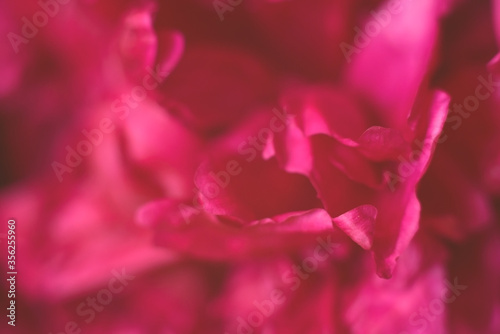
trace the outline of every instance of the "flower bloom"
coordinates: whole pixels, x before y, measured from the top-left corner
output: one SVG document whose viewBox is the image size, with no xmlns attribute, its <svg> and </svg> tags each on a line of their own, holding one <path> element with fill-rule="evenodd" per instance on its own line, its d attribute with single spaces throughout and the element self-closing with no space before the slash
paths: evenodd
<svg viewBox="0 0 500 334">
<path fill-rule="evenodd" d="M 16 219 L 17 264 L 16 303 L 18 310 L 15 329 L 22 333 L 122 333 L 203 334 L 450 333 L 500 333 L 499 192 L 500 187 L 498 39 L 496 3 L 440 0 L 335 1 L 197 0 L 160 3 L 148 0 L 63 2 L 46 0 L 37 5 L 11 2 L 2 3 L 0 30 L 8 34 L 13 53 L 0 51 L 5 76 L 0 79 L 0 116 L 6 129 L 16 125 L 26 136 L 18 140 L 21 145 L 1 144 L 6 160 L 0 208 L 4 220 Z M 2 283 L 0 290 L 5 296 L 11 287 Z"/>
</svg>

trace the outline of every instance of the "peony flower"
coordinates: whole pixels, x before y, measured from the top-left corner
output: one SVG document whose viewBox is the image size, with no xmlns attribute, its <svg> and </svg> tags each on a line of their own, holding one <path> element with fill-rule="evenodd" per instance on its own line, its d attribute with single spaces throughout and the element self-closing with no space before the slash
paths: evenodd
<svg viewBox="0 0 500 334">
<path fill-rule="evenodd" d="M 263 334 L 500 333 L 499 242 L 498 58 L 497 2 L 432 0 L 340 1 L 200 0 L 157 2 L 152 0 L 92 1 L 43 0 L 37 3 L 7 1 L 2 6 L 0 29 L 8 46 L 0 51 L 0 112 L 5 135 L 0 211 L 4 221 L 16 221 L 16 328 L 7 323 L 5 333 L 62 333 Z M 8 304 L 12 285 L 4 279 L 0 291 Z M 0 266 L 6 274 L 10 262 L 2 261 Z M 4 223 L 0 235 L 12 234 Z"/>
</svg>

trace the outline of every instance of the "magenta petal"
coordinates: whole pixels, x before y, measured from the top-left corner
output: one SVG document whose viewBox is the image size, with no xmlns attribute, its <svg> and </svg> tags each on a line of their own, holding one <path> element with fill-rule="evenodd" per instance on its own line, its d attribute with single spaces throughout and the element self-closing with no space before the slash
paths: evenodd
<svg viewBox="0 0 500 334">
<path fill-rule="evenodd" d="M 357 120 L 345 118 L 342 114 L 343 109 L 336 110 L 333 106 L 339 101 L 334 93 L 322 90 L 298 91 L 296 96 L 288 97 L 286 109 L 294 115 L 289 121 L 285 131 L 273 136 L 274 152 L 281 167 L 289 172 L 301 173 L 309 178 L 325 208 L 331 216 L 338 216 L 353 208 L 368 204 L 373 205 L 378 213 L 374 231 L 372 226 L 354 226 L 342 224 L 337 225 L 363 248 L 374 250 L 379 274 L 383 277 L 390 277 L 399 255 L 406 247 L 418 229 L 420 214 L 420 204 L 416 196 L 416 188 L 428 166 L 446 117 L 449 100 L 447 94 L 428 92 L 424 87 L 413 103 L 411 113 L 407 111 L 405 115 L 405 123 L 395 128 L 371 127 L 358 136 L 358 142 L 350 138 L 360 129 L 353 127 L 351 133 L 341 130 L 341 124 L 349 124 Z M 350 224 L 356 220 L 349 219 Z M 326 101 L 335 102 L 330 105 Z"/>
<path fill-rule="evenodd" d="M 376 215 L 376 209 L 371 206 L 362 206 L 333 219 L 325 210 L 320 209 L 298 212 L 292 212 L 273 217 L 254 221 L 245 225 L 232 221 L 231 217 L 215 216 L 194 208 L 188 210 L 186 205 L 171 201 L 158 201 L 145 206 L 137 213 L 137 219 L 140 224 L 152 226 L 157 232 L 156 242 L 161 245 L 177 251 L 199 257 L 216 260 L 227 259 L 239 259 L 251 256 L 257 256 L 275 252 L 282 253 L 313 246 L 318 242 L 317 237 L 324 237 L 338 244 L 345 244 L 348 236 L 365 248 L 369 248 L 371 244 L 373 226 Z"/>
<path fill-rule="evenodd" d="M 190 43 L 186 49 L 184 55 L 175 69 L 162 88 L 165 98 L 164 105 L 190 126 L 207 135 L 212 135 L 227 129 L 241 121 L 265 101 L 273 96 L 275 91 L 273 74 L 267 68 L 260 58 L 236 48 L 226 47 L 220 47 L 213 45 Z"/>
<path fill-rule="evenodd" d="M 421 328 L 415 326 L 417 312 L 432 305 L 433 300 L 439 300 L 446 288 L 446 273 L 444 269 L 446 254 L 440 244 L 433 240 L 426 240 L 422 238 L 415 238 L 419 242 L 413 241 L 401 258 L 402 260 L 393 277 L 390 281 L 382 280 L 374 275 L 365 275 L 362 283 L 353 292 L 349 299 L 348 306 L 345 311 L 345 317 L 350 326 L 350 333 L 358 334 L 373 333 L 393 333 L 397 334 L 410 333 L 419 333 Z M 433 321 L 428 322 L 425 333 L 447 333 L 443 329 L 446 325 L 447 314 L 443 311 L 433 315 Z"/>
<path fill-rule="evenodd" d="M 359 149 L 364 155 L 373 160 L 378 161 L 397 159 L 402 154 L 407 153 L 409 146 L 407 142 L 404 139 L 399 131 L 392 129 L 375 126 L 366 130 L 361 136 L 358 141 L 359 145 Z"/>
<path fill-rule="evenodd" d="M 418 100 L 417 106 L 413 111 L 413 116 L 417 119 L 414 125 L 417 136 L 416 140 L 426 143 L 418 152 L 418 158 L 411 163 L 404 162 L 409 174 L 398 174 L 400 184 L 395 188 L 379 197 L 377 206 L 379 214 L 375 231 L 374 250 L 378 274 L 382 277 L 387 278 L 391 277 L 397 259 L 412 239 L 418 228 L 420 216 L 420 203 L 416 196 L 417 185 L 429 165 L 439 135 L 446 117 L 449 99 L 444 93 L 439 92 L 432 94 L 422 94 Z M 398 167 L 398 172 L 404 164 L 400 163 Z"/>
<path fill-rule="evenodd" d="M 296 120 L 293 118 L 289 120 L 287 127 L 282 135 L 273 136 L 274 142 L 274 153 L 281 167 L 286 171 L 290 173 L 299 173 L 303 175 L 309 175 L 312 169 L 313 163 L 312 149 L 307 136 L 300 128 L 297 124 Z"/>
<path fill-rule="evenodd" d="M 438 21 L 442 5 L 440 1 L 428 0 L 408 1 L 401 3 L 401 13 L 393 16 L 391 22 L 377 35 L 372 38 L 366 36 L 367 41 L 360 42 L 358 52 L 352 55 L 352 62 L 347 72 L 347 79 L 354 89 L 379 110 L 379 115 L 383 121 L 382 125 L 398 129 L 404 127 L 415 96 L 430 67 L 438 31 Z M 384 6 L 386 11 L 390 2 L 386 2 Z"/>
<path fill-rule="evenodd" d="M 418 229 L 420 216 L 420 203 L 416 197 L 413 189 L 409 199 L 398 199 L 401 194 L 390 196 L 386 196 L 378 206 L 380 214 L 376 227 L 374 240 L 375 240 L 373 249 L 374 253 L 375 261 L 377 265 L 377 273 L 380 277 L 388 279 L 392 277 L 392 273 L 395 267 L 400 254 L 408 245 L 414 236 Z"/>
<path fill-rule="evenodd" d="M 364 249 L 371 249 L 373 241 L 374 225 L 377 214 L 377 210 L 374 206 L 368 205 L 364 205 L 350 211 L 340 216 L 333 219 L 334 224 L 337 226 Z"/>
<path fill-rule="evenodd" d="M 176 66 L 181 59 L 182 55 L 183 55 L 185 43 L 183 35 L 179 32 L 173 31 L 164 31 L 158 34 L 159 43 L 158 47 L 157 62 L 160 66 L 162 73 L 170 73 Z"/>
<path fill-rule="evenodd" d="M 368 125 L 368 117 L 359 103 L 353 94 L 341 88 L 332 86 L 306 86 L 292 89 L 284 93 L 281 99 L 281 102 L 286 112 L 296 117 L 298 125 L 308 137 L 317 134 L 325 134 L 330 136 L 347 145 L 353 145 L 355 140 L 361 135 Z"/>
</svg>

